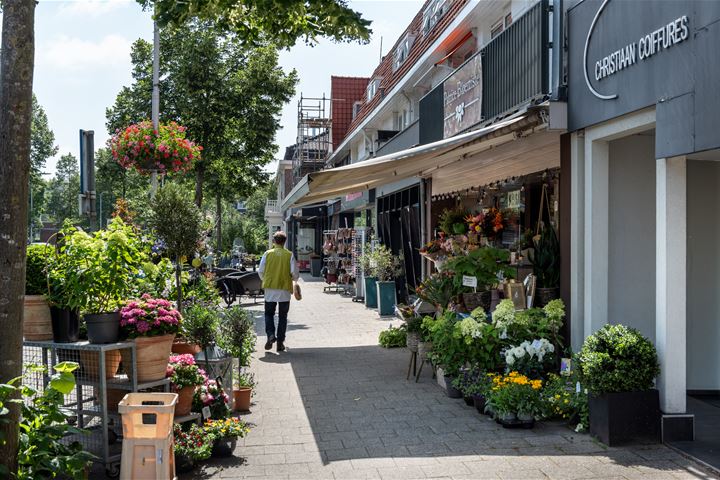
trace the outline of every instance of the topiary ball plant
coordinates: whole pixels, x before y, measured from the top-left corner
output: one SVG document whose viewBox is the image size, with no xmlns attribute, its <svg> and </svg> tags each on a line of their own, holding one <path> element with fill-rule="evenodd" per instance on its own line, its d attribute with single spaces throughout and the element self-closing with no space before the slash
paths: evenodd
<svg viewBox="0 0 720 480">
<path fill-rule="evenodd" d="M 655 346 L 637 330 L 623 325 L 615 324 L 608 324 L 594 334 L 587 337 L 582 348 L 576 358 L 581 383 L 594 395 L 600 395 L 605 393 L 643 391 L 653 388 L 654 380 L 660 373 L 660 369 Z"/>
<path fill-rule="evenodd" d="M 44 245 L 31 245 L 27 247 L 26 274 L 26 282 L 25 295 L 42 295 L 48 293 L 48 284 L 46 271 L 48 259 L 54 252 L 52 247 Z"/>
</svg>

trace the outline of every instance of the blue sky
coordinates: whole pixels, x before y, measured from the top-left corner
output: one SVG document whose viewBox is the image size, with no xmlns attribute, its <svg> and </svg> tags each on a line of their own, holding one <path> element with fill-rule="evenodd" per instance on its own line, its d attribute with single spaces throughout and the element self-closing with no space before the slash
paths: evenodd
<svg viewBox="0 0 720 480">
<path fill-rule="evenodd" d="M 132 0 L 94 0 L 60 1 L 40 0 L 36 12 L 36 63 L 34 81 L 34 91 L 47 113 L 61 154 L 71 152 L 78 156 L 78 132 L 80 128 L 96 131 L 95 146 L 104 144 L 108 137 L 105 127 L 105 109 L 112 104 L 120 89 L 131 82 L 130 46 L 138 38 L 152 39 L 152 21 L 148 12 L 143 12 L 140 6 Z M 300 93 L 307 97 L 320 96 L 324 93 L 330 95 L 330 75 L 369 76 L 380 60 L 380 38 L 383 37 L 383 54 L 387 52 L 421 6 L 423 2 L 412 0 L 394 0 L 390 1 L 351 1 L 351 6 L 373 22 L 374 38 L 369 45 L 340 44 L 324 41 L 314 47 L 300 45 L 280 53 L 280 64 L 287 70 L 295 68 L 300 77 L 296 98 L 284 107 L 281 122 L 284 128 L 277 134 L 278 155 L 282 155 L 285 146 L 294 143 L 296 132 L 296 105 Z M 46 169 L 49 174 L 54 172 L 55 159 L 50 159 Z"/>
</svg>

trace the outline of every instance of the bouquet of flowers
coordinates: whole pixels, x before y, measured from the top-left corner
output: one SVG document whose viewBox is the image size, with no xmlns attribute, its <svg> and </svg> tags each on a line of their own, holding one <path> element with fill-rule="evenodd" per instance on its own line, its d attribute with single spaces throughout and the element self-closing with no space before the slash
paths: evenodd
<svg viewBox="0 0 720 480">
<path fill-rule="evenodd" d="M 193 424 L 188 431 L 183 431 L 179 424 L 174 424 L 174 449 L 175 455 L 182 456 L 194 461 L 200 461 L 210 458 L 212 450 L 213 442 L 215 437 L 211 435 L 203 428 Z"/>
<path fill-rule="evenodd" d="M 157 336 L 177 333 L 181 322 L 181 314 L 175 309 L 170 301 L 163 299 L 154 299 L 148 294 L 144 294 L 140 300 L 134 300 L 129 302 L 121 309 L 120 314 L 121 318 L 120 323 L 121 329 L 128 338 Z"/>
<path fill-rule="evenodd" d="M 482 220 L 482 233 L 489 239 L 493 239 L 502 233 L 505 226 L 505 221 L 502 212 L 494 206 L 484 213 Z"/>
<path fill-rule="evenodd" d="M 231 411 L 229 406 L 230 400 L 228 396 L 217 382 L 218 381 L 207 378 L 203 385 L 196 389 L 193 399 L 193 411 L 201 411 L 204 406 L 210 407 L 211 418 L 216 419 L 224 419 L 230 416 Z"/>
<path fill-rule="evenodd" d="M 207 420 L 204 426 L 204 429 L 207 434 L 215 439 L 228 438 L 226 439 L 239 438 L 243 438 L 249 431 L 249 427 L 240 419 L 233 417 L 220 420 Z"/>
<path fill-rule="evenodd" d="M 148 174 L 156 170 L 162 174 L 170 172 L 184 172 L 190 169 L 194 160 L 199 159 L 202 148 L 186 138 L 186 128 L 173 122 L 159 126 L 157 130 L 153 127 L 152 122 L 146 120 L 139 123 L 130 125 L 123 130 L 118 129 L 109 141 L 113 157 L 120 165 L 127 169 L 132 167 L 142 174 Z"/>
<path fill-rule="evenodd" d="M 419 253 L 423 256 L 431 260 L 434 260 L 439 257 L 443 256 L 444 252 L 442 248 L 442 244 L 445 236 L 441 234 L 441 238 L 435 239 L 430 241 L 424 245 L 419 249 Z"/>
<path fill-rule="evenodd" d="M 185 387 L 195 387 L 200 385 L 204 385 L 207 380 L 207 376 L 204 370 L 200 368 L 196 365 L 195 358 L 190 354 L 172 355 L 169 359 L 169 363 L 166 370 L 166 377 L 171 379 L 172 384 L 177 391 Z"/>
</svg>

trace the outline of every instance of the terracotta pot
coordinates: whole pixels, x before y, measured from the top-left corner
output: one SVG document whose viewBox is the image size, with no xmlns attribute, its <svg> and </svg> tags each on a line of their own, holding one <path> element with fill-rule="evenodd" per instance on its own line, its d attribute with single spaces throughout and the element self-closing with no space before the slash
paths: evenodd
<svg viewBox="0 0 720 480">
<path fill-rule="evenodd" d="M 52 340 L 52 325 L 50 309 L 44 295 L 24 295 L 24 304 L 23 337 L 29 341 L 41 341 Z"/>
<path fill-rule="evenodd" d="M 82 375 L 86 378 L 92 380 L 98 380 L 99 364 L 99 352 L 95 351 L 80 350 L 79 353 L 82 370 Z M 105 378 L 110 379 L 114 377 L 118 370 L 121 359 L 121 355 L 120 350 L 111 350 L 106 352 L 105 353 Z"/>
<path fill-rule="evenodd" d="M 234 409 L 239 412 L 245 412 L 250 410 L 251 398 L 252 392 L 252 388 L 248 387 L 241 387 L 233 392 Z"/>
<path fill-rule="evenodd" d="M 138 337 L 133 340 L 136 346 L 137 381 L 140 383 L 151 382 L 165 378 L 168 362 L 171 352 L 172 343 L 175 336 L 173 333 L 167 335 L 148 337 Z M 121 351 L 122 353 L 123 365 L 130 378 L 132 374 L 132 364 L 129 350 L 125 349 Z"/>
<path fill-rule="evenodd" d="M 171 351 L 175 354 L 188 354 L 195 355 L 201 351 L 201 347 L 196 344 L 189 343 L 183 339 L 178 339 L 176 338 L 172 345 Z"/>
<path fill-rule="evenodd" d="M 188 415 L 191 411 L 193 396 L 195 391 L 195 387 L 191 386 L 186 386 L 177 391 L 178 399 L 175 408 L 175 415 L 176 417 Z"/>
</svg>

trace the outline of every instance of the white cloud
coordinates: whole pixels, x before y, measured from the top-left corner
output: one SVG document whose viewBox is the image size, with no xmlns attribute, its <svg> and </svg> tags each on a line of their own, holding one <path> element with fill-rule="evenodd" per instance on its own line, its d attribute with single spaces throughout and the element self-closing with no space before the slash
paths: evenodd
<svg viewBox="0 0 720 480">
<path fill-rule="evenodd" d="M 42 45 L 37 52 L 39 65 L 54 70 L 82 70 L 100 67 L 117 67 L 125 69 L 129 67 L 132 41 L 117 34 L 111 34 L 105 36 L 98 41 L 94 42 L 71 37 L 64 35 L 60 35 Z"/>
<path fill-rule="evenodd" d="M 133 0 L 72 0 L 62 2 L 58 11 L 60 14 L 68 16 L 97 16 L 104 15 L 114 10 L 119 7 L 134 3 Z"/>
</svg>

